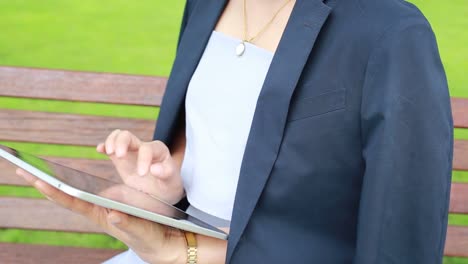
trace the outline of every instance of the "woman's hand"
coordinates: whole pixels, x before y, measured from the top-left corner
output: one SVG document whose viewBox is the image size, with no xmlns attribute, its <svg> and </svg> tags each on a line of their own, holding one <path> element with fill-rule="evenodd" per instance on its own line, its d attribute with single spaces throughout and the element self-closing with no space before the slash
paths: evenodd
<svg viewBox="0 0 468 264">
<path fill-rule="evenodd" d="M 131 187 L 156 196 L 169 203 L 174 204 L 181 200 L 184 194 L 184 190 L 180 172 L 180 165 L 173 159 L 167 146 L 160 141 L 143 142 L 129 131 L 114 130 L 107 138 L 104 143 L 98 144 L 97 151 L 104 154 L 107 154 L 112 161 L 124 183 Z"/>
<path fill-rule="evenodd" d="M 146 220 L 128 215 L 124 213 L 104 208 L 68 195 L 18 168 L 17 174 L 21 176 L 49 199 L 59 205 L 84 216 L 101 227 L 105 232 L 123 242 L 128 246 L 146 262 L 159 264 L 170 263 L 187 263 L 187 247 L 185 237 L 181 231 Z M 177 148 L 173 154 L 176 158 L 172 157 L 166 145 L 159 141 L 149 142 L 143 142 L 129 132 L 117 130 L 109 135 L 105 142 L 97 146 L 97 151 L 109 155 L 125 185 L 156 196 L 171 203 L 176 203 L 183 197 L 184 191 L 180 174 L 180 165 L 183 158 L 182 152 L 183 148 Z M 224 263 L 227 247 L 227 241 L 197 235 L 199 263 L 213 264 Z M 118 195 L 124 193 L 117 185 L 112 188 L 104 190 L 106 195 Z M 183 141 L 179 146 L 185 147 Z"/>
<path fill-rule="evenodd" d="M 21 176 L 48 198 L 61 206 L 84 216 L 101 227 L 108 234 L 122 241 L 139 255 L 145 262 L 158 264 L 171 263 L 186 263 L 186 242 L 182 232 L 178 230 L 146 220 L 128 215 L 121 212 L 107 209 L 70 196 L 33 176 L 23 170 L 18 169 L 17 174 Z"/>
</svg>

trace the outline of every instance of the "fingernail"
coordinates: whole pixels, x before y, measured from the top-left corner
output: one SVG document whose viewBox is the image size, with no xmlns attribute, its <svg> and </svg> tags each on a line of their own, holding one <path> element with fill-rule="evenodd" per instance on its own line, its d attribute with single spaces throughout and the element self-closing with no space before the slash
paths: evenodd
<svg viewBox="0 0 468 264">
<path fill-rule="evenodd" d="M 117 149 L 116 151 L 116 155 L 119 159 L 120 158 L 123 156 L 123 150 L 121 149 Z"/>
<path fill-rule="evenodd" d="M 146 173 L 144 168 L 140 167 L 139 169 L 138 167 L 138 173 L 140 176 L 144 176 Z"/>
<path fill-rule="evenodd" d="M 102 147 L 103 143 L 99 143 L 98 145 L 97 143 L 96 150 L 96 151 L 100 152 L 100 150 Z"/>
<path fill-rule="evenodd" d="M 113 153 L 113 148 L 109 146 L 110 147 L 106 147 L 106 153 L 109 155 Z"/>
</svg>

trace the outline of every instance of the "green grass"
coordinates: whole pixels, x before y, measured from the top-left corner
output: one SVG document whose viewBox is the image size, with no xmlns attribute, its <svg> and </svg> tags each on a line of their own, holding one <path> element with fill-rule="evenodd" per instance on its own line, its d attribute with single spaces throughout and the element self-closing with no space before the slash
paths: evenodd
<svg viewBox="0 0 468 264">
<path fill-rule="evenodd" d="M 38 191 L 35 188 L 31 187 L 4 186 L 0 185 L 0 197 L 3 196 L 17 197 L 32 198 L 44 198 L 44 196 Z M 1 230 L 0 232 L 0 238 L 1 236 Z"/>
<path fill-rule="evenodd" d="M 2 0 L 0 4 L 0 65 L 31 66 L 37 67 L 60 68 L 90 71 L 156 75 L 168 76 L 175 51 L 175 47 L 184 1 L 141 0 L 135 1 L 115 0 L 111 2 L 90 0 L 43 0 L 39 1 L 31 0 Z"/>
<path fill-rule="evenodd" d="M 0 145 L 1 144 L 14 148 L 22 150 L 31 154 L 47 156 L 57 156 L 71 158 L 79 158 L 102 159 L 106 159 L 106 156 L 97 152 L 94 147 L 78 146 L 69 146 L 54 144 L 43 144 L 20 142 L 0 141 Z"/>
<path fill-rule="evenodd" d="M 448 78 L 451 96 L 468 97 L 468 76 L 466 72 L 468 68 L 468 29 L 468 17 L 465 15 L 468 14 L 468 2 L 465 0 L 452 0 L 447 2 L 435 0 L 411 0 L 411 2 L 418 6 L 428 19 L 432 26 L 437 38 L 441 55 Z"/>
<path fill-rule="evenodd" d="M 132 105 L 116 105 L 101 103 L 95 103 L 81 102 L 79 103 L 67 101 L 46 100 L 40 99 L 32 99 L 8 97 L 0 97 L 0 104 L 1 108 L 9 109 L 24 110 L 48 112 L 62 112 L 77 114 L 90 115 L 109 116 L 125 118 L 137 118 L 155 120 L 159 113 L 159 107 L 142 106 Z"/>
<path fill-rule="evenodd" d="M 468 140 L 468 129 L 464 129 L 456 128 L 458 129 L 454 129 L 454 137 L 457 139 L 461 139 Z"/>
<path fill-rule="evenodd" d="M 467 183 L 468 183 L 468 171 L 453 171 L 452 174 L 452 179 L 454 182 Z"/>
<path fill-rule="evenodd" d="M 468 259 L 466 258 L 450 257 L 444 257 L 444 262 L 442 263 L 447 264 L 468 264 Z"/>
<path fill-rule="evenodd" d="M 0 0 L 0 65 L 39 67 L 91 71 L 167 76 L 171 69 L 184 1 L 141 0 L 137 1 L 114 0 L 111 4 L 107 2 L 91 0 L 44 0 L 40 1 L 28 0 Z M 468 2 L 464 0 L 453 0 L 447 3 L 435 0 L 412 0 L 428 18 L 436 34 L 443 62 L 448 76 L 451 96 L 468 97 L 468 76 L 465 72 L 468 68 L 468 16 Z M 0 97 L 0 108 L 122 117 L 133 118 L 155 119 L 159 111 L 158 107 L 120 106 L 92 103 L 80 103 Z M 58 232 L 31 231 L 11 229 L 0 229 L 0 242 L 39 243 L 58 245 L 113 248 L 126 248 L 123 244 L 105 235 L 85 234 L 70 234 Z M 101 159 L 106 158 L 91 147 L 84 147 L 8 142 L 0 142 L 38 155 Z M 43 197 L 32 187 L 22 187 L 0 186 L 0 196 L 15 196 L 37 198 Z M 451 225 L 468 225 L 468 216 L 452 214 L 448 217 Z M 468 172 L 454 172 L 453 179 L 458 182 L 468 182 Z M 468 140 L 468 129 L 455 129 L 455 138 Z M 468 263 L 468 259 L 452 258 L 445 258 L 444 264 L 457 264 Z"/>
<path fill-rule="evenodd" d="M 40 231 L 36 231 L 13 229 L 0 229 L 0 242 L 20 243 L 53 245 L 60 246 L 71 246 L 95 248 L 127 249 L 126 246 L 118 240 L 103 234 L 83 234 L 59 232 Z M 41 240 L 37 238 L 43 238 Z"/>
<path fill-rule="evenodd" d="M 464 226 L 468 226 L 468 215 L 458 214 L 450 214 L 449 217 L 448 222 L 449 220 L 449 225 Z"/>
</svg>

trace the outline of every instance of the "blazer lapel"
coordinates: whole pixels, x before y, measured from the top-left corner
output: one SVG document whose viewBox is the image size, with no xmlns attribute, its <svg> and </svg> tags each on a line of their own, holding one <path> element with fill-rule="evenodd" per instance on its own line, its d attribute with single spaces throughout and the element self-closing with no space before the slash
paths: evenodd
<svg viewBox="0 0 468 264">
<path fill-rule="evenodd" d="M 229 262 L 255 207 L 270 174 L 278 153 L 282 140 L 288 112 L 290 100 L 301 75 L 303 69 L 319 33 L 329 14 L 332 9 L 320 0 L 297 0 L 279 45 L 272 61 L 258 100 L 243 158 L 235 201 L 228 244 L 227 260 Z"/>
<path fill-rule="evenodd" d="M 204 51 L 206 45 L 227 2 L 226 0 L 205 0 L 196 2 L 193 10 L 190 15 L 188 22 L 179 44 L 178 53 L 173 65 L 171 76 L 167 84 L 161 108 L 165 110 L 160 112 L 158 118 L 158 128 L 155 130 L 154 139 L 161 140 L 167 144 L 171 143 L 173 133 L 177 119 L 185 108 L 183 104 L 184 103 L 186 91 L 192 76 Z"/>
</svg>

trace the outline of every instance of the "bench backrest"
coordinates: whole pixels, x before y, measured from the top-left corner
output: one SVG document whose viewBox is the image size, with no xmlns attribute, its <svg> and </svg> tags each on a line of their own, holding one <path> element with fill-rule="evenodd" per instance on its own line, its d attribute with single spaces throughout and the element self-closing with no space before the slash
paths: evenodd
<svg viewBox="0 0 468 264">
<path fill-rule="evenodd" d="M 78 72 L 24 68 L 0 67 L 0 96 L 18 97 L 42 99 L 136 105 L 159 106 L 163 95 L 166 83 L 166 78 L 111 74 Z M 155 120 L 134 119 L 77 114 L 70 114 L 4 109 L 0 107 L 0 141 L 30 142 L 51 144 L 93 146 L 104 139 L 106 135 L 116 128 L 130 130 L 145 140 L 151 140 Z M 43 199 L 32 199 L 12 197 L 0 197 L 0 215 L 9 217 L 0 217 L 0 228 L 12 228 L 82 232 L 102 232 L 98 229 L 81 218 Z M 449 225 L 445 254 L 449 256 L 468 257 L 468 226 Z M 105 160 L 82 159 L 58 157 L 47 157 L 58 162 L 86 171 L 92 172 L 107 177 L 115 175 L 110 162 Z M 468 183 L 453 182 L 450 209 L 451 214 L 464 214 L 468 216 Z M 455 127 L 468 130 L 468 99 L 452 98 L 452 105 Z M 453 169 L 457 171 L 468 171 L 468 140 L 455 140 Z M 14 174 L 14 167 L 0 161 L 0 185 L 25 186 L 24 182 Z"/>
<path fill-rule="evenodd" d="M 0 108 L 0 141 L 15 142 L 23 142 L 91 147 L 95 146 L 97 142 L 102 142 L 109 133 L 117 128 L 130 130 L 144 140 L 151 140 L 157 114 L 156 107 L 160 105 L 166 83 L 166 78 L 117 74 L 93 73 L 10 67 L 0 67 L 0 96 L 20 98 L 46 99 L 75 102 L 88 102 L 118 105 L 129 105 L 152 106 L 148 111 L 154 111 L 154 119 L 123 118 L 108 116 L 103 116 L 50 112 L 43 112 Z M 100 229 L 89 223 L 77 215 L 56 206 L 44 199 L 34 199 L 14 197 L 0 197 L 0 228 L 10 228 L 100 233 Z M 107 160 L 79 158 L 51 157 L 45 157 L 51 160 L 104 177 L 112 177 L 116 175 L 111 163 Z M 26 182 L 14 174 L 15 168 L 6 162 L 0 162 L 0 185 L 27 186 Z"/>
</svg>

